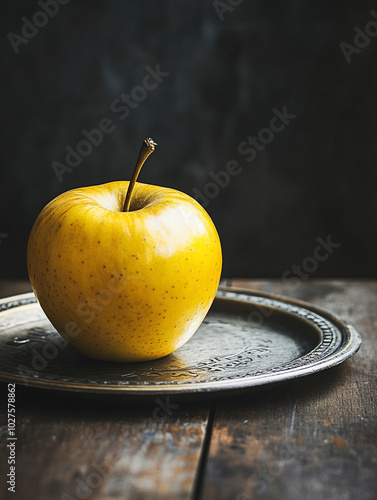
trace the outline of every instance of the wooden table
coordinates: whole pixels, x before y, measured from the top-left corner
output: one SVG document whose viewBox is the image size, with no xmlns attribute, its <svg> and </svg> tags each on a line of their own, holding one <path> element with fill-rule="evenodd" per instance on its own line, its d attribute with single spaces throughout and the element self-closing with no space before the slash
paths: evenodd
<svg viewBox="0 0 377 500">
<path fill-rule="evenodd" d="M 278 281 L 253 281 L 227 280 L 228 287 L 276 293 L 301 299 L 325 308 L 350 321 L 358 328 L 363 338 L 361 350 L 352 358 L 332 369 L 259 392 L 249 392 L 239 396 L 192 402 L 161 398 L 143 404 L 111 398 L 104 400 L 98 398 L 86 399 L 81 397 L 16 386 L 17 433 L 16 464 L 16 494 L 8 493 L 4 484 L 9 467 L 6 461 L 6 435 L 7 416 L 5 412 L 7 392 L 6 384 L 1 384 L 1 410 L 2 450 L 0 465 L 2 488 L 0 497 L 27 500 L 118 499 L 162 499 L 247 500 L 251 499 L 308 500 L 312 499 L 365 500 L 377 498 L 377 282 L 343 281 L 302 282 L 296 288 Z M 25 283 L 1 283 L 0 295 L 5 296 L 30 290 Z"/>
</svg>

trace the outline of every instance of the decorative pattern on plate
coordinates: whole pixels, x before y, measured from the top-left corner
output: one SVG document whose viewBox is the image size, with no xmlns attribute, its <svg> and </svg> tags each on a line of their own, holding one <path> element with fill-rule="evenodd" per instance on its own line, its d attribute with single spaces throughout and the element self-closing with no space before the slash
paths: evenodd
<svg viewBox="0 0 377 500">
<path fill-rule="evenodd" d="M 54 329 L 43 313 L 32 293 L 0 300 L 0 380 L 12 380 L 27 385 L 66 390 L 136 394 L 184 393 L 246 388 L 286 380 L 318 371 L 339 363 L 356 352 L 361 342 L 360 336 L 352 326 L 344 323 L 326 312 L 291 300 L 279 299 L 269 296 L 219 291 L 212 309 L 195 335 L 175 353 L 156 361 L 130 364 L 106 363 L 88 359 L 71 347 Z"/>
</svg>

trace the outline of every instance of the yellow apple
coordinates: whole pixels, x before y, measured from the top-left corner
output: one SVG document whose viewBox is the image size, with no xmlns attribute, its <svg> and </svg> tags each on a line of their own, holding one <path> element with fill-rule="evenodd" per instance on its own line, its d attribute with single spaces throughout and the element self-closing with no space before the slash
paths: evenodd
<svg viewBox="0 0 377 500">
<path fill-rule="evenodd" d="M 174 351 L 187 342 L 199 327 L 213 302 L 220 278 L 222 262 L 221 247 L 217 231 L 207 212 L 190 196 L 172 189 L 137 183 L 135 171 L 131 182 L 122 181 L 71 190 L 52 200 L 40 213 L 32 229 L 28 242 L 27 261 L 29 276 L 36 296 L 43 310 L 58 332 L 82 353 L 94 358 L 111 361 L 142 361 L 160 358 Z M 139 171 L 144 160 L 154 148 L 154 141 L 146 140 L 139 157 Z"/>
</svg>

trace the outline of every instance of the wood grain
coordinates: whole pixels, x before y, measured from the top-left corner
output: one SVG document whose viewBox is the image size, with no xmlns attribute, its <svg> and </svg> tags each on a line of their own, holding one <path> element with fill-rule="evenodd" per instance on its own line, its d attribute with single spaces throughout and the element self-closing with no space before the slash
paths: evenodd
<svg viewBox="0 0 377 500">
<path fill-rule="evenodd" d="M 17 386 L 16 402 L 17 412 L 17 483 L 16 494 L 8 494 L 4 488 L 0 497 L 27 500 L 118 499 L 187 499 L 192 496 L 208 415 L 208 405 L 197 406 L 166 397 L 157 398 L 149 404 L 138 404 L 133 401 L 110 398 L 99 398 L 66 395 Z M 6 441 L 2 440 L 2 459 L 0 465 L 0 474 L 3 479 L 7 471 L 4 446 Z M 0 416 L 2 423 L 6 422 L 6 416 L 3 410 Z M 1 393 L 4 401 L 6 391 L 2 384 Z"/>
<path fill-rule="evenodd" d="M 16 386 L 17 435 L 16 454 L 16 494 L 8 492 L 5 479 L 8 471 L 6 444 L 6 403 L 7 391 L 6 384 L 0 384 L 1 404 L 0 415 L 1 435 L 0 474 L 1 480 L 0 499 L 37 500 L 110 499 L 114 500 L 169 499 L 186 500 L 195 496 L 196 478 L 204 441 L 209 412 L 209 403 L 195 404 L 171 398 L 161 397 L 144 404 L 134 400 L 107 397 L 101 398 L 80 396 Z M 30 291 L 29 282 L 0 282 L 0 296 L 7 296 Z"/>
<path fill-rule="evenodd" d="M 377 292 L 377 284 L 370 282 L 334 282 L 303 283 L 293 288 L 279 282 L 247 282 L 235 280 L 230 284 L 237 288 L 250 289 L 286 295 L 306 300 L 325 308 L 354 323 L 362 334 L 363 344 L 360 352 L 342 365 L 327 371 L 261 392 L 226 401 L 218 400 L 215 416 L 202 496 L 204 500 L 232 498 L 236 500 L 265 499 L 294 500 L 326 498 L 345 500 L 356 498 L 366 500 L 376 499 L 377 483 L 377 418 L 376 403 L 377 385 L 376 326 L 377 312 L 375 300 Z"/>
<path fill-rule="evenodd" d="M 232 287 L 287 295 L 321 306 L 355 324 L 364 338 L 360 352 L 338 367 L 262 391 L 249 392 L 237 397 L 218 398 L 212 403 L 206 399 L 196 402 L 163 398 L 143 404 L 130 400 L 71 395 L 17 386 L 16 398 L 17 420 L 17 494 L 7 493 L 4 478 L 9 469 L 6 460 L 6 384 L 0 384 L 1 404 L 0 416 L 1 442 L 0 470 L 1 484 L 0 497 L 27 500 L 65 500 L 160 499 L 247 500 L 251 499 L 294 500 L 326 498 L 340 500 L 373 500 L 377 489 L 377 412 L 376 405 L 377 383 L 377 309 L 375 303 L 377 282 L 334 281 L 302 282 L 298 287 L 279 281 L 251 281 L 234 280 L 224 283 Z M 29 290 L 26 283 L 0 284 L 0 295 L 5 296 Z"/>
</svg>

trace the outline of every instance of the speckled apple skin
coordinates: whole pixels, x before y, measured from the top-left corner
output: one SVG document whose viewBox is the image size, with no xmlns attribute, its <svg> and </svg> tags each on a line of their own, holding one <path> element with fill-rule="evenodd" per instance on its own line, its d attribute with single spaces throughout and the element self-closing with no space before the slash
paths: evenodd
<svg viewBox="0 0 377 500">
<path fill-rule="evenodd" d="M 222 255 L 218 233 L 208 214 L 194 199 L 176 190 L 136 183 L 129 212 L 122 212 L 128 185 L 127 180 L 96 186 L 80 188 L 62 194 L 50 202 L 39 215 L 30 234 L 27 252 L 27 263 L 30 280 L 40 305 L 58 332 L 81 352 L 93 358 L 110 361 L 127 362 L 153 360 L 167 355 L 186 343 L 199 327 L 214 300 L 221 273 Z"/>
</svg>

